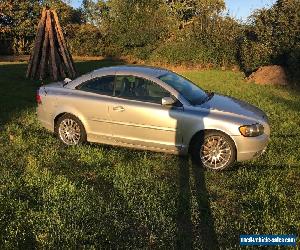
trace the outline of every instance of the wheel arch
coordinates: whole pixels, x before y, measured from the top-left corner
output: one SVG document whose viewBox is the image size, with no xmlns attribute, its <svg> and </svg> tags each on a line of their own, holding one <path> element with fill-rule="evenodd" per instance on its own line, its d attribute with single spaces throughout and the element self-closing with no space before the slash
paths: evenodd
<svg viewBox="0 0 300 250">
<path fill-rule="evenodd" d="M 76 115 L 72 114 L 74 113 L 68 112 L 61 112 L 59 113 L 55 116 L 53 120 L 53 124 L 54 132 L 56 132 L 56 129 L 57 123 L 60 117 L 61 118 L 63 116 L 68 114 L 73 116 L 77 118 L 81 123 L 84 128 L 85 132 L 87 133 L 86 125 L 84 119 L 83 120 L 80 116 Z"/>
<path fill-rule="evenodd" d="M 53 123 L 54 121 L 53 126 L 54 124 L 54 132 L 56 129 L 57 123 L 60 117 L 61 117 L 66 114 L 71 114 L 67 112 L 61 112 L 63 113 L 59 113 L 59 114 L 55 116 Z"/>
<path fill-rule="evenodd" d="M 204 133 L 213 132 L 217 132 L 223 134 L 229 138 L 230 138 L 233 143 L 233 144 L 235 147 L 236 154 L 237 152 L 237 147 L 236 143 L 232 137 L 230 135 L 223 131 L 216 129 L 204 129 L 200 130 L 195 133 L 194 134 L 191 138 L 189 143 L 188 146 L 188 152 L 191 153 L 192 146 L 195 140 L 200 136 L 204 136 L 206 134 Z M 237 153 L 236 155 L 237 157 Z"/>
</svg>

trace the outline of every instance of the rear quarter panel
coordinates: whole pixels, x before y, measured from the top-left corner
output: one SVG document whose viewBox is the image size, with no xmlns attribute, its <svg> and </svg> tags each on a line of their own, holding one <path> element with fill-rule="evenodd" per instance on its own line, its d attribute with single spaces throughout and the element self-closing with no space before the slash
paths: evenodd
<svg viewBox="0 0 300 250">
<path fill-rule="evenodd" d="M 39 94 L 41 98 L 41 104 L 38 104 L 37 111 L 38 120 L 39 120 L 44 127 L 53 132 L 54 130 L 53 122 L 52 118 L 57 104 L 57 100 L 55 95 L 54 92 L 49 90 L 45 87 L 41 87 L 39 90 Z"/>
</svg>

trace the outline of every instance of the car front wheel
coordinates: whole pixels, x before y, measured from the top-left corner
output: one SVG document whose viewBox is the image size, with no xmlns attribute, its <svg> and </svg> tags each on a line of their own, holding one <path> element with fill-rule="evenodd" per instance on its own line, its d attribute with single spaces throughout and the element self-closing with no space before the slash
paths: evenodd
<svg viewBox="0 0 300 250">
<path fill-rule="evenodd" d="M 62 142 L 67 145 L 77 145 L 85 141 L 86 141 L 86 133 L 83 125 L 80 120 L 76 117 L 70 114 L 65 114 L 59 118 L 56 124 L 56 126 L 55 131 L 57 135 Z"/>
<path fill-rule="evenodd" d="M 235 161 L 236 157 L 236 150 L 235 145 L 231 138 L 227 135 L 221 132 L 215 131 L 203 131 L 194 141 L 193 149 L 192 153 L 193 159 L 200 163 L 204 167 L 208 169 L 220 171 L 221 170 L 227 169 L 232 166 Z"/>
</svg>

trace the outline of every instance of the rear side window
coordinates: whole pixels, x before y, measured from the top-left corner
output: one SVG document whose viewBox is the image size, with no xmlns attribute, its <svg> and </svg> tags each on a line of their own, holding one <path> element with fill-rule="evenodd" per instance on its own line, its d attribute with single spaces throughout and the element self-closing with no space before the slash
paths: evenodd
<svg viewBox="0 0 300 250">
<path fill-rule="evenodd" d="M 84 91 L 96 93 L 98 94 L 111 96 L 113 95 L 114 85 L 114 76 L 103 76 L 105 77 L 100 77 L 94 78 L 85 82 L 77 87 L 77 89 Z"/>
</svg>

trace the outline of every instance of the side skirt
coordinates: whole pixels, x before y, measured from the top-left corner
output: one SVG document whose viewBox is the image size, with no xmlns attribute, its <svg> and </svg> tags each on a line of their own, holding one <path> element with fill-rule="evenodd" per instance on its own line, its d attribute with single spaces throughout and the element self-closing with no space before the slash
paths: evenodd
<svg viewBox="0 0 300 250">
<path fill-rule="evenodd" d="M 89 135 L 87 139 L 88 142 L 104 144 L 123 147 L 132 148 L 140 150 L 147 150 L 156 152 L 160 152 L 165 153 L 177 155 L 186 155 L 188 154 L 187 149 L 186 147 L 178 147 L 177 150 L 172 150 L 164 148 L 152 147 L 137 144 L 133 144 L 116 141 L 115 139 L 111 137 L 107 137 L 101 136 L 101 137 L 94 135 Z"/>
</svg>

